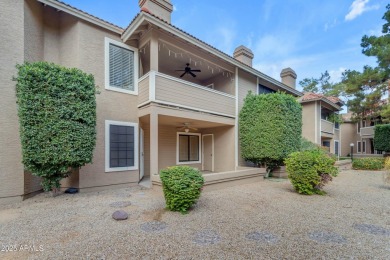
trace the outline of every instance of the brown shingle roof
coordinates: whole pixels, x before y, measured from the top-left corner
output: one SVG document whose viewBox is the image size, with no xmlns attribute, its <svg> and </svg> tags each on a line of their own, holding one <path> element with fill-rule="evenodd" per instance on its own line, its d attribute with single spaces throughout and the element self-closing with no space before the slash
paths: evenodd
<svg viewBox="0 0 390 260">
<path fill-rule="evenodd" d="M 337 105 L 340 103 L 343 104 L 343 101 L 337 97 L 331 96 L 324 96 L 326 95 L 310 92 L 305 92 L 303 96 L 301 97 L 301 101 L 312 101 L 322 99 L 326 99 L 333 103 Z"/>
</svg>

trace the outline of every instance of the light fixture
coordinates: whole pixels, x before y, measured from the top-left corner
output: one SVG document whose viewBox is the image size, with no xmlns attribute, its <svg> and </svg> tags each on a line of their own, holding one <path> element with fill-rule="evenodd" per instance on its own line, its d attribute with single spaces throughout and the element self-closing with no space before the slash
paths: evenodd
<svg viewBox="0 0 390 260">
<path fill-rule="evenodd" d="M 185 132 L 188 133 L 190 129 L 189 128 L 185 128 Z"/>
</svg>

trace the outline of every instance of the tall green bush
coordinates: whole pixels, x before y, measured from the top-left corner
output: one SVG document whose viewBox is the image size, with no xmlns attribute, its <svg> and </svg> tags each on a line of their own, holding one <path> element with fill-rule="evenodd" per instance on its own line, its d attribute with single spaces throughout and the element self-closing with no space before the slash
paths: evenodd
<svg viewBox="0 0 390 260">
<path fill-rule="evenodd" d="M 390 124 L 387 124 L 383 125 L 377 125 L 375 126 L 374 141 L 374 146 L 375 150 L 382 151 L 389 153 L 390 153 Z"/>
<path fill-rule="evenodd" d="M 239 115 L 239 125 L 241 148 L 242 157 L 246 160 L 256 164 L 266 164 L 269 170 L 283 164 L 283 161 L 290 153 L 300 150 L 302 126 L 302 110 L 301 105 L 297 102 L 293 96 L 279 92 L 270 94 L 254 95 L 250 92 L 245 99 L 245 103 Z"/>
<path fill-rule="evenodd" d="M 178 211 L 182 213 L 186 213 L 191 206 L 195 203 L 200 196 L 204 182 L 204 178 L 197 169 L 191 167 L 185 166 L 174 166 L 160 171 L 160 176 L 163 187 L 163 191 L 166 202 L 167 208 L 172 211 Z"/>
<path fill-rule="evenodd" d="M 80 70 L 65 68 L 48 62 L 37 62 L 35 63 L 26 63 L 17 66 L 18 71 L 16 89 L 20 127 L 20 135 L 22 144 L 23 162 L 26 170 L 30 171 L 34 175 L 42 177 L 42 185 L 45 191 L 54 190 L 60 187 L 60 180 L 68 176 L 72 168 L 78 168 L 92 161 L 96 137 L 96 101 L 95 97 L 96 89 L 93 76 L 84 73 Z"/>
<path fill-rule="evenodd" d="M 318 149 L 292 153 L 285 161 L 286 170 L 293 186 L 298 193 L 309 195 L 316 194 L 324 194 L 324 191 L 321 190 L 325 184 L 332 180 L 332 178 L 338 175 L 338 168 L 334 166 L 335 160 L 328 155 L 324 151 Z"/>
</svg>

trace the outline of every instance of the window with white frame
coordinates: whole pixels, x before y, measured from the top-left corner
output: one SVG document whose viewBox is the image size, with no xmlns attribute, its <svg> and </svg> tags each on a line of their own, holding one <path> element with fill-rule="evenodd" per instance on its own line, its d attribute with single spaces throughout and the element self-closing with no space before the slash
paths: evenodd
<svg viewBox="0 0 390 260">
<path fill-rule="evenodd" d="M 335 144 L 334 149 L 334 153 L 337 157 L 339 154 L 339 141 L 334 141 L 334 146 Z"/>
<path fill-rule="evenodd" d="M 201 163 L 201 153 L 201 144 L 200 140 L 201 134 L 197 133 L 183 133 L 179 132 L 178 134 L 177 132 L 177 164 L 186 164 Z"/>
<path fill-rule="evenodd" d="M 366 141 L 362 141 L 362 153 L 366 153 Z"/>
<path fill-rule="evenodd" d="M 137 82 L 138 78 L 138 68 L 137 64 L 138 58 L 138 50 L 120 42 L 115 41 L 109 38 L 105 38 L 105 89 L 112 90 L 130 94 L 138 94 Z"/>
<path fill-rule="evenodd" d="M 362 146 L 361 141 L 357 141 L 357 153 L 361 153 L 362 149 L 361 150 Z"/>
<path fill-rule="evenodd" d="M 105 144 L 105 166 L 106 172 L 117 171 L 138 170 L 138 123 L 122 122 L 106 120 L 105 123 Z"/>
</svg>

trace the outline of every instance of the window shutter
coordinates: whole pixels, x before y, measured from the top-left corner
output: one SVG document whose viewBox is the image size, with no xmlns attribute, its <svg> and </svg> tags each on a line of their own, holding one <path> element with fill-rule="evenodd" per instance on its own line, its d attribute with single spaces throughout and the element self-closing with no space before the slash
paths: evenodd
<svg viewBox="0 0 390 260">
<path fill-rule="evenodd" d="M 110 86 L 116 87 L 128 90 L 134 90 L 134 54 L 132 51 L 110 44 L 109 47 L 109 74 Z"/>
</svg>

